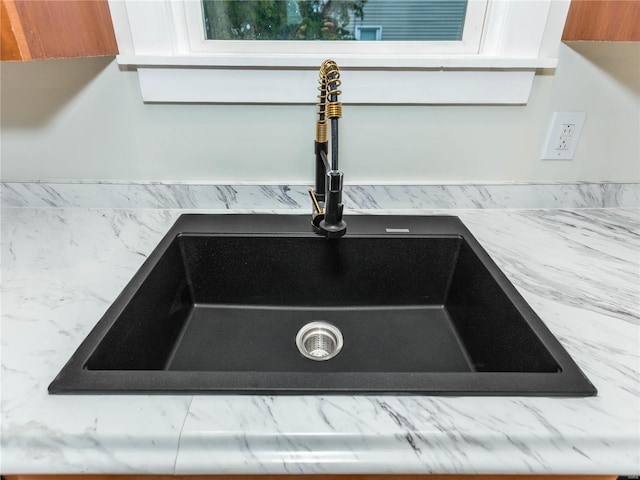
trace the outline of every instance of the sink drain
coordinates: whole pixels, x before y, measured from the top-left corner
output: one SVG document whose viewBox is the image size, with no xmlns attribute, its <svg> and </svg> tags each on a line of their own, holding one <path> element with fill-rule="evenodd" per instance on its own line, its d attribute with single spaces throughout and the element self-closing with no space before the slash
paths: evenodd
<svg viewBox="0 0 640 480">
<path fill-rule="evenodd" d="M 336 356 L 342 348 L 343 344 L 343 336 L 339 329 L 333 325 L 326 322 L 317 321 L 306 324 L 298 331 L 296 338 L 296 345 L 303 356 L 316 361 L 321 361 L 328 360 Z"/>
</svg>

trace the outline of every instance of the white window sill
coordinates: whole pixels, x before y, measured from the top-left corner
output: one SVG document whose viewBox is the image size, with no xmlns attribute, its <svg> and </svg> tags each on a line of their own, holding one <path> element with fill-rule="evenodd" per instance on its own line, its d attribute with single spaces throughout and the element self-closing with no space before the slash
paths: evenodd
<svg viewBox="0 0 640 480">
<path fill-rule="evenodd" d="M 330 57 L 339 63 L 340 69 L 380 69 L 391 68 L 399 70 L 420 69 L 520 69 L 555 68 L 557 64 L 557 58 L 500 57 L 472 55 L 441 56 L 431 55 L 351 55 L 332 54 Z M 207 67 L 273 68 L 286 70 L 297 68 L 317 70 L 322 62 L 326 59 L 326 55 L 292 54 L 254 54 L 219 53 L 215 54 L 196 54 L 176 56 L 148 55 L 118 55 L 119 64 L 142 66 Z"/>
<path fill-rule="evenodd" d="M 556 68 L 556 58 L 511 58 L 467 56 L 433 57 L 403 55 L 399 56 L 352 57 L 335 55 L 334 59 L 339 63 L 344 88 L 341 100 L 347 104 L 527 104 L 536 70 L 543 68 Z M 118 55 L 119 64 L 135 66 L 138 70 L 143 100 L 147 102 L 277 103 L 298 104 L 310 104 L 315 102 L 317 75 L 317 67 L 325 58 L 293 55 L 255 56 L 232 54 L 182 56 Z"/>
</svg>

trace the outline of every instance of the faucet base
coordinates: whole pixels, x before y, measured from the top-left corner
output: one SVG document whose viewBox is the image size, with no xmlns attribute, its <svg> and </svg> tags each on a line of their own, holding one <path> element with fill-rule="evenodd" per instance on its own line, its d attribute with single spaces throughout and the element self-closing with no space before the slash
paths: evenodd
<svg viewBox="0 0 640 480">
<path fill-rule="evenodd" d="M 345 235 L 347 227 L 347 223 L 343 220 L 333 223 L 329 223 L 325 220 L 322 220 L 319 225 L 319 228 L 322 234 L 323 234 L 328 238 L 339 238 Z"/>
</svg>

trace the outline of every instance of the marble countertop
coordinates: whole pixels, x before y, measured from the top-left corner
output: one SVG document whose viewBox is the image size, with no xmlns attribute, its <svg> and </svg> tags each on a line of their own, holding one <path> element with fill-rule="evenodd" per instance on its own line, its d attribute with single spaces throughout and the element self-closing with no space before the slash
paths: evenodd
<svg viewBox="0 0 640 480">
<path fill-rule="evenodd" d="M 47 386 L 162 237 L 184 209 L 43 207 L 2 205 L 2 391 L 1 473 L 148 473 L 171 474 L 222 473 L 497 473 L 638 474 L 640 467 L 640 209 L 627 207 L 508 210 L 499 209 L 380 211 L 372 213 L 458 214 L 598 389 L 598 396 L 585 398 L 375 396 L 169 396 L 48 395 Z M 301 213 L 295 207 L 286 213 Z"/>
</svg>

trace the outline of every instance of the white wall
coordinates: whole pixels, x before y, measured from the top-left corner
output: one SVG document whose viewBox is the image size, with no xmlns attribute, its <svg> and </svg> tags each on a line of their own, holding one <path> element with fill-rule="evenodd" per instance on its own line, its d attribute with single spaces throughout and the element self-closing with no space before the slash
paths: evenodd
<svg viewBox="0 0 640 480">
<path fill-rule="evenodd" d="M 113 58 L 101 58 L 1 64 L 1 175 L 3 181 L 117 180 L 222 182 L 311 183 L 313 178 L 313 143 L 315 112 L 314 106 L 196 105 L 142 104 L 135 71 L 120 71 Z M 640 181 L 640 44 L 585 43 L 562 46 L 558 70 L 537 75 L 528 106 L 345 106 L 341 125 L 341 168 L 348 183 L 381 183 L 609 181 L 634 182 Z M 539 156 L 550 118 L 553 111 L 588 111 L 586 122 L 574 161 L 540 161 Z M 313 99 L 315 85 L 309 87 Z"/>
</svg>

